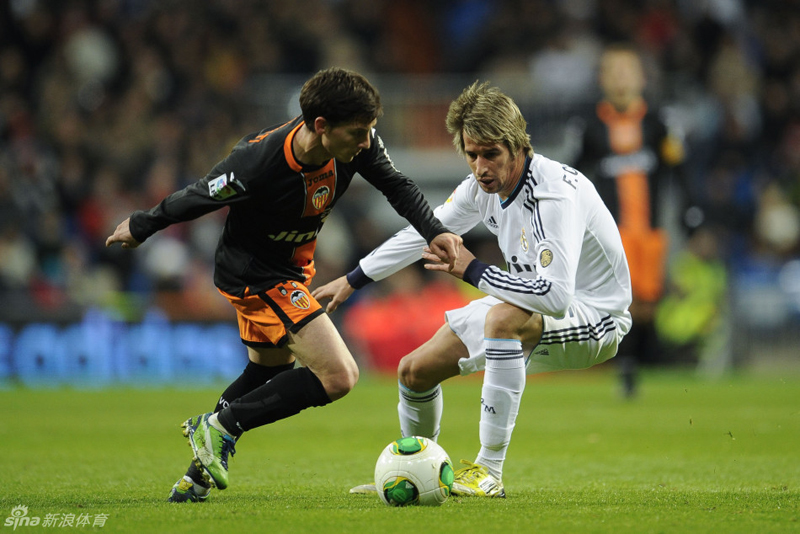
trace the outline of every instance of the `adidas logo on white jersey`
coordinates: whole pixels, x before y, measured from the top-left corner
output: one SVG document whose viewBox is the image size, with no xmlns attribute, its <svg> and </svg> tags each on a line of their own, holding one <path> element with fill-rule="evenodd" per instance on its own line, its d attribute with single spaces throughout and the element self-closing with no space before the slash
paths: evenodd
<svg viewBox="0 0 800 534">
<path fill-rule="evenodd" d="M 497 229 L 499 226 L 494 217 L 495 216 L 490 216 L 490 217 L 486 222 L 487 226 Z"/>
</svg>

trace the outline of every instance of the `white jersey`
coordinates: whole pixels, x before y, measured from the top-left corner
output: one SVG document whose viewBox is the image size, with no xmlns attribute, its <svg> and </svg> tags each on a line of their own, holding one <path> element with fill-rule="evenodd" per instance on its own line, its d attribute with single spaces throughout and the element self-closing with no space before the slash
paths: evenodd
<svg viewBox="0 0 800 534">
<path fill-rule="evenodd" d="M 459 185 L 445 203 L 436 208 L 435 214 L 449 230 L 460 235 L 468 231 L 481 222 L 495 235 L 508 267 L 508 271 L 477 261 L 472 262 L 464 276 L 465 280 L 489 295 L 532 312 L 554 317 L 563 317 L 574 299 L 612 316 L 615 323 L 626 333 L 630 327 L 631 282 L 627 263 L 616 223 L 590 181 L 576 170 L 537 154 L 527 161 L 525 174 L 511 195 L 502 202 L 498 195 L 484 192 L 472 173 Z M 419 259 L 426 242 L 412 227 L 406 227 L 360 261 L 359 267 L 367 277 L 377 282 Z"/>
</svg>

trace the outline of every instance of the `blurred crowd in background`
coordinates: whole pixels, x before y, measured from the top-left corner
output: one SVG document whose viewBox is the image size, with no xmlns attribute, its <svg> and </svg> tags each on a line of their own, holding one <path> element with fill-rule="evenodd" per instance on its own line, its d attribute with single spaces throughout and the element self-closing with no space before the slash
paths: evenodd
<svg viewBox="0 0 800 534">
<path fill-rule="evenodd" d="M 273 114 L 258 104 L 272 97 L 257 90 L 269 76 L 306 76 L 333 64 L 362 72 L 374 81 L 389 75 L 413 78 L 457 76 L 469 83 L 479 78 L 495 81 L 528 78 L 537 92 L 524 107 L 536 147 L 569 145 L 569 137 L 541 139 L 534 108 L 555 104 L 577 116 L 597 97 L 596 60 L 604 44 L 626 40 L 639 48 L 648 71 L 648 96 L 671 113 L 669 118 L 686 142 L 686 170 L 699 210 L 690 214 L 684 229 L 710 228 L 712 239 L 697 245 L 715 260 L 719 275 L 757 288 L 748 316 L 775 313 L 760 281 L 781 280 L 780 295 L 800 294 L 800 95 L 800 0 L 323 0 L 207 0 L 0 0 L 0 320 L 14 324 L 36 320 L 73 321 L 93 306 L 116 311 L 123 319 L 136 320 L 148 306 L 158 306 L 177 320 L 234 320 L 233 311 L 212 287 L 212 257 L 225 213 L 216 213 L 189 224 L 172 227 L 135 252 L 104 247 L 105 239 L 132 211 L 151 207 L 167 194 L 203 177 L 242 135 L 291 118 L 290 105 Z M 386 236 L 354 216 L 365 211 L 340 209 L 341 225 L 359 239 L 321 235 L 320 263 L 333 255 L 332 268 L 318 267 L 322 278 L 335 278 Z M 449 185 L 450 189 L 467 173 L 466 164 Z M 388 148 L 403 148 L 402 139 Z"/>
</svg>

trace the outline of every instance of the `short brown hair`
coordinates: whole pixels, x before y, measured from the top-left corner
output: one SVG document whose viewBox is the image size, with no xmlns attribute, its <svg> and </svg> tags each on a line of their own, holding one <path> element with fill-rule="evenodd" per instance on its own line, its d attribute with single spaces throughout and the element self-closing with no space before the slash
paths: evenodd
<svg viewBox="0 0 800 534">
<path fill-rule="evenodd" d="M 528 156 L 534 154 L 527 128 L 527 124 L 518 107 L 510 97 L 501 92 L 498 88 L 490 86 L 489 82 L 480 83 L 477 81 L 462 92 L 460 96 L 451 103 L 446 120 L 447 131 L 453 135 L 453 144 L 460 154 L 464 156 L 464 133 L 480 144 L 503 143 L 514 157 L 520 149 Z"/>
<path fill-rule="evenodd" d="M 333 126 L 345 123 L 360 121 L 368 123 L 381 116 L 383 112 L 379 92 L 365 77 L 355 72 L 340 68 L 329 68 L 318 72 L 303 85 L 300 94 L 299 101 L 304 121 L 308 128 L 313 128 L 314 120 L 318 117 L 323 117 Z"/>
</svg>

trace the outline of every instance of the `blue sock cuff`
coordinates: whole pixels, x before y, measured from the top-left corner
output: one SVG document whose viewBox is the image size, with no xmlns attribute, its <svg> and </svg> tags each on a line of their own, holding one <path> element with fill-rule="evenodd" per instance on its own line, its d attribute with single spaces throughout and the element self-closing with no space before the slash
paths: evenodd
<svg viewBox="0 0 800 534">
<path fill-rule="evenodd" d="M 420 397 L 418 398 L 429 396 L 436 392 L 442 386 L 439 384 L 432 388 L 428 390 L 421 392 L 417 392 L 408 388 L 404 385 L 398 380 L 398 387 L 402 393 L 409 397 Z"/>
<path fill-rule="evenodd" d="M 514 339 L 501 339 L 485 338 L 485 356 L 486 360 L 485 365 L 486 370 L 493 369 L 509 369 L 524 368 L 525 364 L 521 341 Z"/>
</svg>

